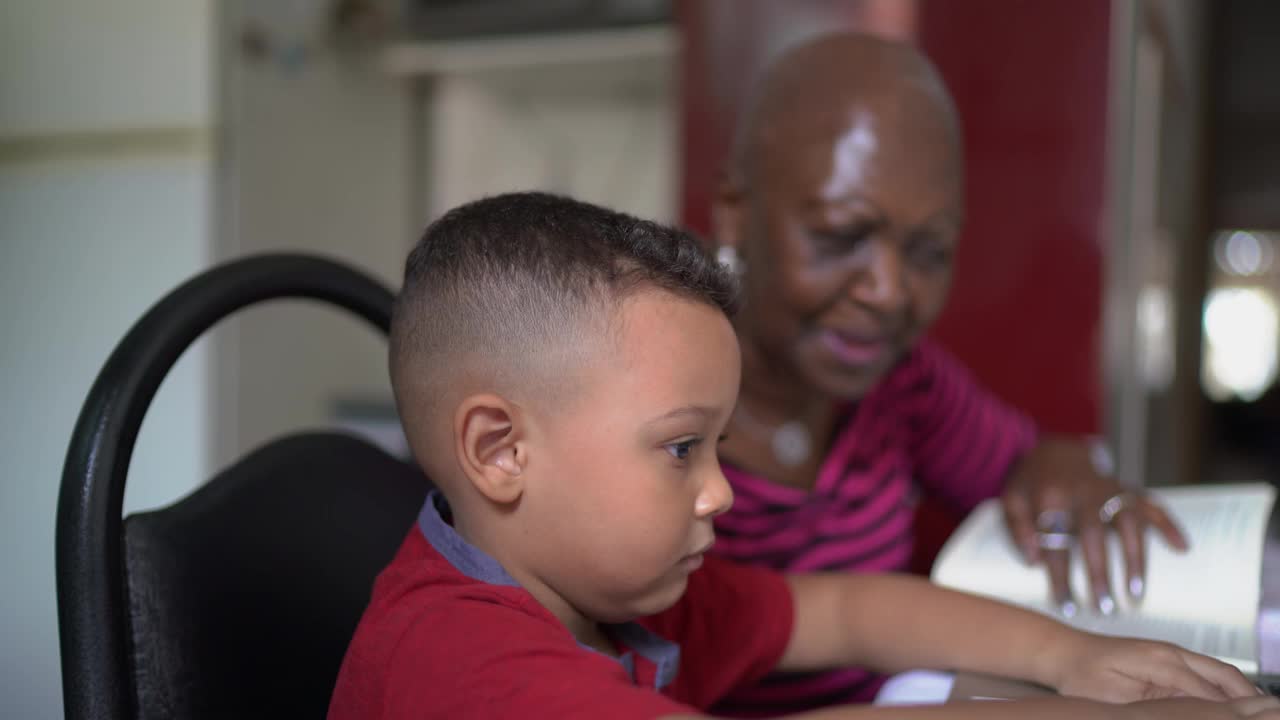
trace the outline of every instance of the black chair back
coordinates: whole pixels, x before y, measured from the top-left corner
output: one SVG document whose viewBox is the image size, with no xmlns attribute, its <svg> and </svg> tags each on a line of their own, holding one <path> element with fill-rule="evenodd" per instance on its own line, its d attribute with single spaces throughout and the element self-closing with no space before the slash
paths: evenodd
<svg viewBox="0 0 1280 720">
<path fill-rule="evenodd" d="M 244 458 L 187 497 L 165 509 L 120 518 L 130 457 L 145 412 L 166 373 L 192 342 L 222 318 L 250 304 L 278 298 L 310 298 L 343 307 L 385 332 L 389 326 L 392 295 L 380 282 L 337 262 L 300 255 L 267 255 L 236 261 L 199 275 L 163 298 L 133 327 L 112 353 L 91 389 L 72 436 L 60 489 L 56 538 L 57 586 L 65 713 L 71 719 L 323 717 L 345 648 L 367 600 L 374 575 L 390 560 L 422 502 L 429 484 L 414 468 L 357 439 L 340 434 L 316 433 L 280 439 Z"/>
</svg>

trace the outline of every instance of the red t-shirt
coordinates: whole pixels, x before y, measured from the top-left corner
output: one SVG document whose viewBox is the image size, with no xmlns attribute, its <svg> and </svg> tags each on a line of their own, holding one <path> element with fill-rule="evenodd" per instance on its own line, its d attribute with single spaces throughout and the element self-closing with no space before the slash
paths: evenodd
<svg viewBox="0 0 1280 720">
<path fill-rule="evenodd" d="M 393 561 L 377 578 L 372 598 L 345 657 L 329 712 L 329 720 L 515 718 L 653 718 L 707 708 L 733 690 L 756 682 L 776 666 L 790 638 L 793 624 L 792 597 L 782 575 L 710 557 L 690 577 L 687 592 L 673 607 L 656 616 L 610 629 L 623 655 L 622 661 L 579 645 L 565 627 L 488 557 L 441 523 L 429 500 L 419 525 L 411 531 Z M 648 657 L 659 644 L 662 660 L 657 665 Z"/>
</svg>

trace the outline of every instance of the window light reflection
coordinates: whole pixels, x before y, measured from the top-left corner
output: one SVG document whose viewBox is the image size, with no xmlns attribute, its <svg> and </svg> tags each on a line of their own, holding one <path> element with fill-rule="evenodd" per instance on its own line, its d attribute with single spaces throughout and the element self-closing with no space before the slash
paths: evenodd
<svg viewBox="0 0 1280 720">
<path fill-rule="evenodd" d="M 1273 294 L 1260 287 L 1224 287 L 1210 290 L 1204 309 L 1203 324 L 1205 334 L 1201 380 L 1206 393 L 1215 400 L 1222 401 L 1235 397 L 1245 401 L 1255 400 L 1265 392 L 1277 378 L 1277 347 L 1280 340 L 1280 314 Z"/>
</svg>

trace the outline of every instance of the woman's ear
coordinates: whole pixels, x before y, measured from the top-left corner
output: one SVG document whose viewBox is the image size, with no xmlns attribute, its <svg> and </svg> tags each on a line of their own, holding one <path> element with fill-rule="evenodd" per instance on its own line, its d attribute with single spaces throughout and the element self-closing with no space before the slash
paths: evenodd
<svg viewBox="0 0 1280 720">
<path fill-rule="evenodd" d="M 476 489 L 485 497 L 496 503 L 506 504 L 516 501 L 524 490 L 524 470 L 528 460 L 526 433 L 518 408 L 500 396 L 490 393 L 467 396 L 460 404 L 454 416 L 455 452 L 464 473 Z"/>
</svg>

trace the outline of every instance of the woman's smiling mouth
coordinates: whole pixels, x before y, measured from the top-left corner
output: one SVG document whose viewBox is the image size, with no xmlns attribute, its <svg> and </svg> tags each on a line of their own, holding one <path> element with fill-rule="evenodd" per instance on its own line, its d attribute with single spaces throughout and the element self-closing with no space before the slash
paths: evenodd
<svg viewBox="0 0 1280 720">
<path fill-rule="evenodd" d="M 878 364 L 890 352 L 891 343 L 884 336 L 858 336 L 825 329 L 820 336 L 823 344 L 835 357 L 845 365 L 861 367 Z"/>
</svg>

